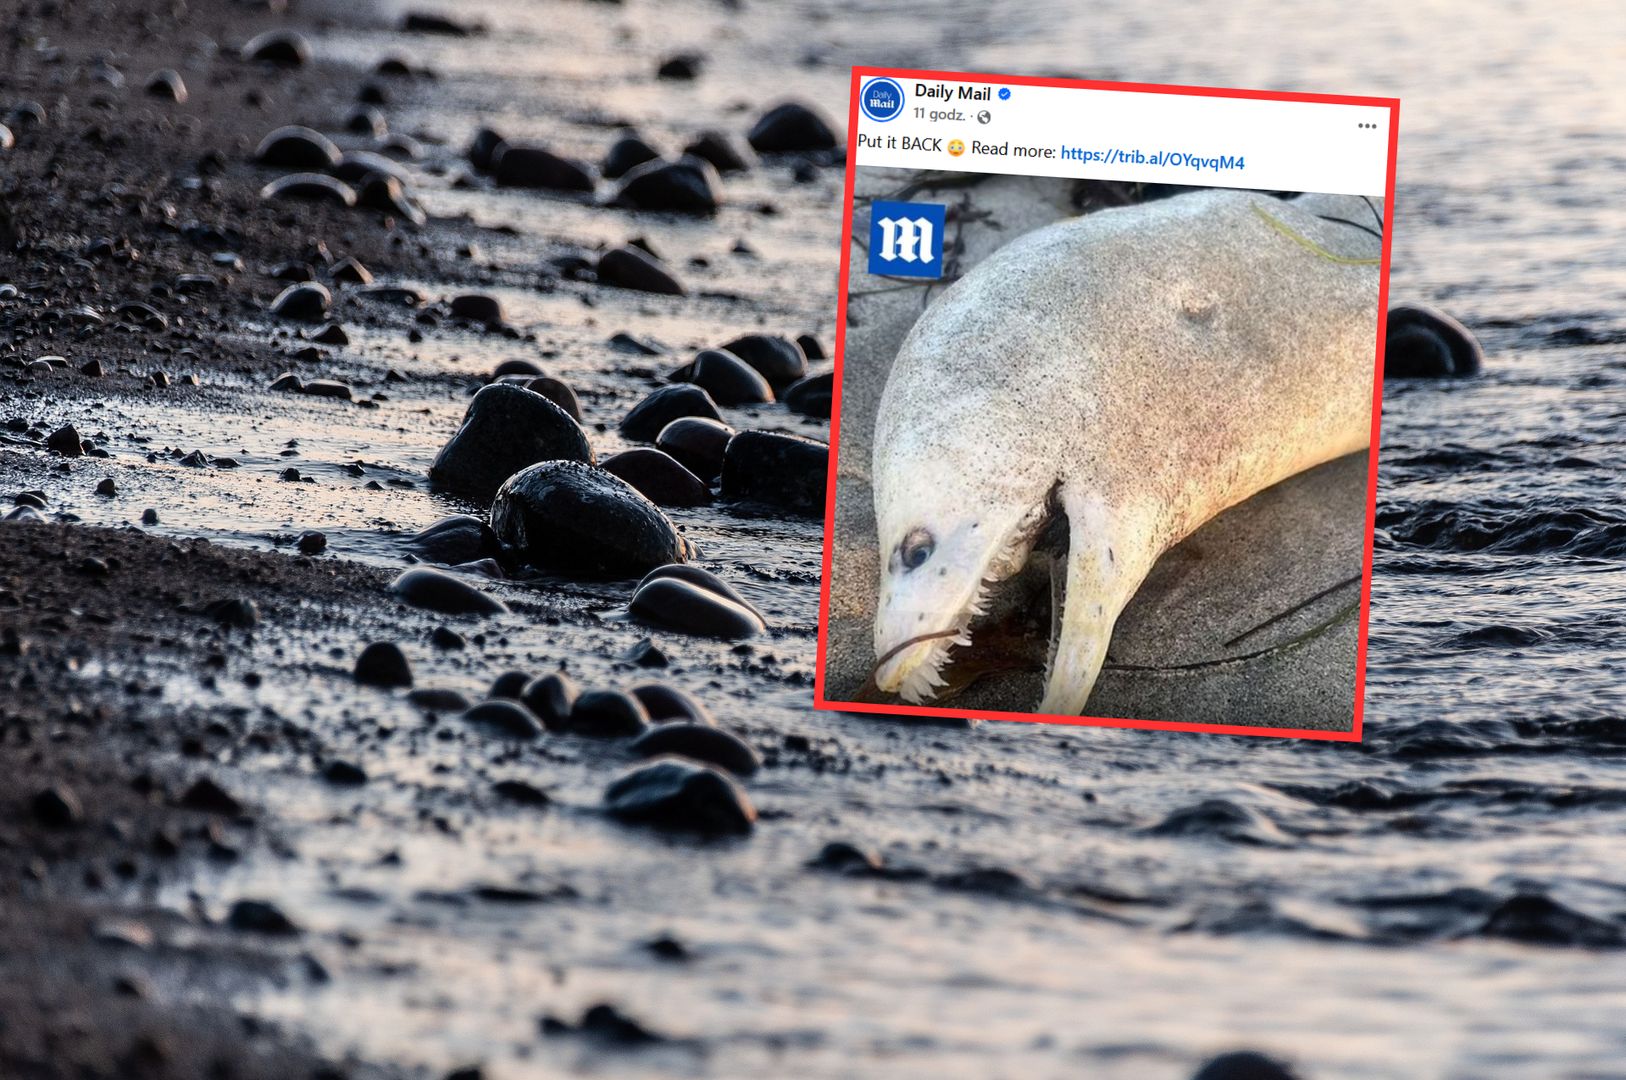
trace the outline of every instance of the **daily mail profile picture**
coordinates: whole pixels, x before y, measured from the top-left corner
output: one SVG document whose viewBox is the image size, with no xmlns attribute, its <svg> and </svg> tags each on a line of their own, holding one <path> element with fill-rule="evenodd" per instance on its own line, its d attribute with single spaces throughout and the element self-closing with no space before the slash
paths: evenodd
<svg viewBox="0 0 1626 1080">
<path fill-rule="evenodd" d="M 937 279 L 943 276 L 942 258 L 947 206 L 940 204 L 877 200 L 871 206 L 870 241 L 867 268 L 871 275 Z"/>
<path fill-rule="evenodd" d="M 860 94 L 861 111 L 870 119 L 878 122 L 890 121 L 902 113 L 904 105 L 904 90 L 896 80 L 884 77 L 871 79 L 862 86 Z"/>
</svg>

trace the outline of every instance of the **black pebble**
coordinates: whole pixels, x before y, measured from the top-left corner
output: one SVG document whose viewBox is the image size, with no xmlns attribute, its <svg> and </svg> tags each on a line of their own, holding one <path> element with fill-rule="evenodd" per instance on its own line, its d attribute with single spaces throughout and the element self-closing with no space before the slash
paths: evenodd
<svg viewBox="0 0 1626 1080">
<path fill-rule="evenodd" d="M 188 97 L 188 91 L 179 73 L 173 69 L 166 68 L 156 71 L 150 76 L 145 85 L 145 92 L 150 96 L 161 98 L 179 104 L 184 104 Z"/>
<path fill-rule="evenodd" d="M 448 310 L 453 317 L 460 318 L 489 325 L 501 325 L 504 321 L 504 313 L 500 303 L 496 298 L 485 294 L 463 294 L 454 297 L 449 303 Z"/>
<path fill-rule="evenodd" d="M 568 729 L 577 734 L 608 738 L 636 736 L 649 727 L 649 716 L 638 699 L 624 692 L 597 690 L 584 693 L 576 698 L 567 721 Z"/>
<path fill-rule="evenodd" d="M 806 357 L 798 343 L 785 337 L 761 334 L 748 334 L 720 346 L 722 350 L 743 360 L 763 376 L 776 391 L 795 382 L 806 374 Z"/>
<path fill-rule="evenodd" d="M 391 591 L 405 603 L 410 606 L 447 614 L 479 614 L 484 615 L 505 613 L 509 610 L 504 603 L 449 574 L 427 567 L 415 567 L 405 571 L 392 582 Z"/>
<path fill-rule="evenodd" d="M 785 406 L 800 414 L 827 420 L 831 415 L 833 400 L 833 372 L 824 372 L 808 376 L 787 387 L 781 396 Z"/>
<path fill-rule="evenodd" d="M 95 493 L 100 496 L 109 497 L 113 497 L 118 494 L 116 485 L 111 477 L 101 479 L 95 489 Z"/>
<path fill-rule="evenodd" d="M 687 722 L 674 722 L 653 727 L 637 738 L 632 745 L 632 750 L 645 758 L 672 754 L 724 768 L 737 776 L 746 777 L 753 775 L 760 767 L 760 759 L 753 749 L 741 739 L 729 732 L 708 724 Z"/>
<path fill-rule="evenodd" d="M 1387 317 L 1384 368 L 1384 378 L 1436 378 L 1469 376 L 1480 372 L 1483 360 L 1482 351 L 1473 334 L 1459 322 L 1443 312 L 1416 304 L 1400 304 L 1390 307 Z"/>
<path fill-rule="evenodd" d="M 501 554 L 501 547 L 495 535 L 481 518 L 460 514 L 441 518 L 413 536 L 405 546 L 425 561 L 454 565 L 496 557 Z"/>
<path fill-rule="evenodd" d="M 436 626 L 430 634 L 430 643 L 437 648 L 449 650 L 462 649 L 467 646 L 467 642 L 463 635 L 445 626 Z"/>
<path fill-rule="evenodd" d="M 714 214 L 719 204 L 717 172 L 710 163 L 698 158 L 685 157 L 676 162 L 650 161 L 631 169 L 623 178 L 613 201 L 616 205 L 643 210 L 703 215 Z"/>
<path fill-rule="evenodd" d="M 673 380 L 691 383 L 702 388 L 720 405 L 731 406 L 768 403 L 774 400 L 773 389 L 760 373 L 732 353 L 716 349 L 708 349 L 700 351 L 690 363 L 672 374 Z"/>
<path fill-rule="evenodd" d="M 719 420 L 702 417 L 684 417 L 673 421 L 661 430 L 655 440 L 658 448 L 671 456 L 708 484 L 716 481 L 721 472 L 727 445 L 735 432 Z"/>
<path fill-rule="evenodd" d="M 461 714 L 464 721 L 506 738 L 533 739 L 543 734 L 543 727 L 534 715 L 519 702 L 505 699 L 483 701 Z"/>
<path fill-rule="evenodd" d="M 634 168 L 647 162 L 659 159 L 659 154 L 641 138 L 634 134 L 629 134 L 624 136 L 611 146 L 601 166 L 602 175 L 609 179 L 618 179 Z"/>
<path fill-rule="evenodd" d="M 702 417 L 714 420 L 720 419 L 715 402 L 705 390 L 695 385 L 674 385 L 659 388 L 636 405 L 621 422 L 620 431 L 624 437 L 637 441 L 654 442 L 668 424 L 682 417 Z"/>
<path fill-rule="evenodd" d="M 326 550 L 327 540 L 326 535 L 319 531 L 306 531 L 299 536 L 296 542 L 297 548 L 302 554 L 313 556 L 321 553 Z"/>
<path fill-rule="evenodd" d="M 291 30 L 269 30 L 251 39 L 242 47 L 241 55 L 244 59 L 276 64 L 281 66 L 298 67 L 309 64 L 312 54 L 309 42 L 303 35 Z"/>
<path fill-rule="evenodd" d="M 291 936 L 299 933 L 298 927 L 274 904 L 268 901 L 245 899 L 234 902 L 227 919 L 227 925 L 234 930 L 280 936 Z"/>
<path fill-rule="evenodd" d="M 81 439 L 76 429 L 71 424 L 62 426 L 45 439 L 47 448 L 63 456 L 70 457 L 77 457 L 83 455 L 83 447 Z"/>
<path fill-rule="evenodd" d="M 542 147 L 504 143 L 494 152 L 492 170 L 499 185 L 525 188 L 591 192 L 595 185 L 591 172 L 585 164 L 557 155 Z"/>
<path fill-rule="evenodd" d="M 483 172 L 491 171 L 496 155 L 507 145 L 502 136 L 490 128 L 482 127 L 478 131 L 467 152 L 468 159 L 475 168 Z"/>
<path fill-rule="evenodd" d="M 301 282 L 290 285 L 276 297 L 271 306 L 272 313 L 285 318 L 308 322 L 321 322 L 326 318 L 331 306 L 331 295 L 326 287 L 317 282 Z"/>
<path fill-rule="evenodd" d="M 751 611 L 718 593 L 674 577 L 665 576 L 646 581 L 636 589 L 629 606 L 630 615 L 644 624 L 730 640 L 741 640 L 754 636 L 764 629 L 762 621 Z"/>
<path fill-rule="evenodd" d="M 684 148 L 684 153 L 707 161 L 721 174 L 743 171 L 748 168 L 748 163 L 726 136 L 717 131 L 706 131 Z"/>
<path fill-rule="evenodd" d="M 776 106 L 760 117 L 750 130 L 747 138 L 752 147 L 760 153 L 773 153 L 833 150 L 838 144 L 836 136 L 824 119 L 808 107 L 799 103 L 790 102 Z"/>
<path fill-rule="evenodd" d="M 435 486 L 489 500 L 510 477 L 536 462 L 564 460 L 592 464 L 594 454 L 582 427 L 554 402 L 532 391 L 505 382 L 484 386 L 473 398 L 458 430 L 437 455 L 428 473 Z"/>
<path fill-rule="evenodd" d="M 322 770 L 323 777 L 330 783 L 343 786 L 353 786 L 366 784 L 368 778 L 366 773 L 360 766 L 342 759 L 329 760 Z"/>
<path fill-rule="evenodd" d="M 624 480 L 657 505 L 685 507 L 700 506 L 710 502 L 710 492 L 701 480 L 672 457 L 658 449 L 637 447 L 612 456 L 600 463 L 602 468 Z"/>
<path fill-rule="evenodd" d="M 537 569 L 593 577 L 627 577 L 640 575 L 664 563 L 685 561 L 689 549 L 673 524 L 655 505 L 619 477 L 575 461 L 545 461 L 518 472 L 505 483 L 493 499 L 490 521 L 499 538 L 525 563 Z"/>
<path fill-rule="evenodd" d="M 728 443 L 721 478 L 722 492 L 725 498 L 766 503 L 803 514 L 822 514 L 825 507 L 828 459 L 828 446 L 812 440 L 772 432 L 749 431 L 736 434 Z"/>
<path fill-rule="evenodd" d="M 406 687 L 412 685 L 413 677 L 409 663 L 399 646 L 389 642 L 377 642 L 368 645 L 357 659 L 354 670 L 355 680 L 364 684 L 385 687 Z"/>
<path fill-rule="evenodd" d="M 715 723 L 704 705 L 685 691 L 665 683 L 647 683 L 634 688 L 630 691 L 645 707 L 654 723 L 666 723 L 674 721 L 690 721 L 710 725 Z"/>
<path fill-rule="evenodd" d="M 1194 1076 L 1192 1080 L 1297 1080 L 1297 1075 L 1280 1062 L 1254 1051 L 1242 1051 L 1222 1054 L 1214 1058 L 1201 1067 Z"/>
<path fill-rule="evenodd" d="M 534 806 L 546 806 L 552 801 L 546 793 L 527 782 L 513 779 L 499 780 L 493 784 L 493 791 L 501 797 L 521 805 Z"/>
<path fill-rule="evenodd" d="M 664 295 L 684 295 L 685 289 L 672 272 L 659 259 L 639 248 L 628 245 L 607 251 L 600 257 L 597 268 L 599 282 L 632 290 Z"/>
<path fill-rule="evenodd" d="M 692 53 L 683 53 L 670 56 L 661 62 L 657 69 L 657 76 L 664 79 L 679 80 L 693 80 L 699 75 L 703 62 L 702 56 Z"/>
<path fill-rule="evenodd" d="M 55 784 L 36 793 L 31 800 L 30 806 L 34 818 L 43 825 L 52 828 L 66 828 L 81 823 L 84 817 L 82 804 L 72 789 L 62 784 Z"/>
<path fill-rule="evenodd" d="M 816 360 L 825 359 L 826 355 L 821 344 L 813 334 L 803 334 L 796 337 L 796 342 L 801 348 L 807 360 Z"/>
<path fill-rule="evenodd" d="M 712 834 L 749 834 L 756 819 L 756 811 L 738 784 L 716 769 L 669 758 L 638 767 L 613 782 L 605 792 L 606 811 L 619 820 L 664 828 Z"/>
<path fill-rule="evenodd" d="M 521 694 L 521 699 L 549 729 L 563 729 L 568 727 L 569 718 L 579 693 L 576 683 L 561 671 L 538 677 L 526 685 Z"/>
<path fill-rule="evenodd" d="M 255 160 L 261 165 L 310 170 L 328 170 L 338 165 L 342 155 L 335 143 L 324 135 L 310 128 L 297 125 L 288 125 L 273 130 L 262 139 L 255 152 Z"/>
<path fill-rule="evenodd" d="M 494 681 L 488 692 L 488 698 L 497 699 L 522 700 L 524 689 L 531 680 L 531 675 L 526 671 L 512 670 L 502 674 Z"/>
<path fill-rule="evenodd" d="M 573 390 L 565 383 L 558 379 L 546 376 L 541 376 L 526 383 L 525 388 L 541 395 L 552 401 L 580 424 L 583 418 L 580 404 Z"/>
</svg>

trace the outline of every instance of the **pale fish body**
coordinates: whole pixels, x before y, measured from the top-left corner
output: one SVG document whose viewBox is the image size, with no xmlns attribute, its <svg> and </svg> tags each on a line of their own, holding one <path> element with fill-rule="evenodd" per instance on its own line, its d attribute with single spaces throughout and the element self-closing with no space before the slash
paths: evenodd
<svg viewBox="0 0 1626 1080">
<path fill-rule="evenodd" d="M 1040 713 L 1076 715 L 1084 711 L 1118 617 L 1160 554 L 1215 515 L 1288 476 L 1366 446 L 1371 432 L 1382 202 L 1346 196 L 1305 196 L 1286 202 L 1255 192 L 1212 190 L 1088 215 L 1039 229 L 1001 248 L 941 294 L 922 315 L 899 350 L 878 409 L 872 475 L 882 566 L 875 630 L 878 687 L 917 702 L 932 698 L 951 647 L 970 645 L 968 629 L 990 585 L 1022 568 L 1040 526 L 1055 511 L 1066 515 L 1069 532 L 1064 599 L 1056 621 Z M 914 637 L 956 631 L 900 648 Z"/>
</svg>

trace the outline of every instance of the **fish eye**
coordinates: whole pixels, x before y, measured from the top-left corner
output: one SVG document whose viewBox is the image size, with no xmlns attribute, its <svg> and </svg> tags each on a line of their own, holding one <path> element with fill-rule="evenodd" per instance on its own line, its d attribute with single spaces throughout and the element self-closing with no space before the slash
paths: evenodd
<svg viewBox="0 0 1626 1080">
<path fill-rule="evenodd" d="M 922 528 L 916 528 L 907 535 L 899 546 L 898 554 L 905 571 L 911 571 L 920 567 L 931 557 L 935 548 L 935 540 L 931 533 Z"/>
</svg>

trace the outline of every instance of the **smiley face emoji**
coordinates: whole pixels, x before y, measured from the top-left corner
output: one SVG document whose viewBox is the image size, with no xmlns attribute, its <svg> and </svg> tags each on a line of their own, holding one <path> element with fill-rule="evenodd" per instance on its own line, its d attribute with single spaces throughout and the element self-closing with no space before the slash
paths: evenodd
<svg viewBox="0 0 1626 1080">
<path fill-rule="evenodd" d="M 959 158 L 965 151 L 965 143 L 961 140 L 957 138 L 949 141 L 947 145 L 947 151 L 951 157 Z"/>
</svg>

